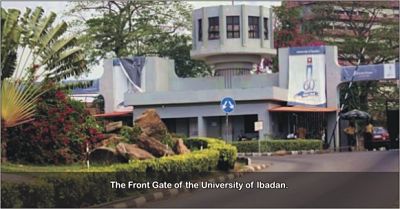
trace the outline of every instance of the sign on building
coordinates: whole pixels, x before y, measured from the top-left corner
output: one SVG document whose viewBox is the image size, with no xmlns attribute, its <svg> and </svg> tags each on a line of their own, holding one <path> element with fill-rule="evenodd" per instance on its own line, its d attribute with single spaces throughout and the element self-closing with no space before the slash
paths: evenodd
<svg viewBox="0 0 400 209">
<path fill-rule="evenodd" d="M 254 123 L 254 129 L 255 131 L 259 131 L 263 129 L 263 121 L 257 121 L 255 122 Z"/>
<path fill-rule="evenodd" d="M 341 77 L 341 81 L 343 82 L 347 82 L 351 80 L 353 75 L 354 75 L 353 81 L 359 81 L 378 80 L 395 79 L 399 79 L 399 63 L 391 63 L 389 64 L 382 64 L 364 65 L 360 65 L 357 69 L 356 73 L 354 73 L 356 66 L 350 66 L 342 67 Z"/>
<path fill-rule="evenodd" d="M 288 98 L 288 105 L 294 105 L 317 106 L 324 107 L 326 106 L 325 79 L 325 46 L 318 46 L 316 47 L 295 47 L 289 49 L 289 75 Z"/>
</svg>

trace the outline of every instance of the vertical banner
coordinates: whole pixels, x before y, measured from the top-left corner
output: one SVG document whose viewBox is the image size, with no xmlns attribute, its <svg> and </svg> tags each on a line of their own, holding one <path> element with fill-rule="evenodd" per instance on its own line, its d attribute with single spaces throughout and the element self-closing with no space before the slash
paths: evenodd
<svg viewBox="0 0 400 209">
<path fill-rule="evenodd" d="M 325 46 L 318 46 L 316 47 L 297 47 L 289 49 L 289 75 L 288 98 L 288 105 L 294 105 L 313 106 L 326 107 L 325 78 Z"/>
</svg>

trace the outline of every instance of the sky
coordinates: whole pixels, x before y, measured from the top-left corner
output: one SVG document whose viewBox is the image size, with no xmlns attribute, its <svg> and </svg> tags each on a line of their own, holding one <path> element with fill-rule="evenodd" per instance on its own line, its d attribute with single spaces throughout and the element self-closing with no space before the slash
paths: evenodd
<svg viewBox="0 0 400 209">
<path fill-rule="evenodd" d="M 51 11 L 55 12 L 58 16 L 57 20 L 59 21 L 63 20 L 68 22 L 68 17 L 64 15 L 65 10 L 68 6 L 70 2 L 68 1 L 30 1 L 8 0 L 0 0 L 1 7 L 8 9 L 11 8 L 15 8 L 24 11 L 26 7 L 34 8 L 40 6 L 44 9 L 45 12 Z M 232 5 L 232 0 L 218 1 L 202 0 L 204 1 L 186 1 L 192 5 L 194 9 L 210 6 L 223 5 Z M 268 7 L 275 6 L 279 6 L 281 3 L 281 1 L 265 0 L 258 0 L 250 1 L 252 0 L 243 1 L 235 0 L 234 3 L 236 5 L 246 4 L 247 5 L 260 5 Z M 102 74 L 103 70 L 102 64 L 95 66 L 91 67 L 91 72 L 87 75 L 85 75 L 83 79 L 95 79 L 99 78 Z"/>
<path fill-rule="evenodd" d="M 49 10 L 57 12 L 61 12 L 65 9 L 69 2 L 70 1 L 30 1 L 8 0 L 2 0 L 1 3 L 3 8 L 15 8 L 22 9 L 26 7 L 32 7 L 41 6 L 47 11 Z M 225 5 L 232 5 L 232 0 L 217 1 L 209 0 L 204 0 L 202 1 L 186 1 L 190 4 L 193 5 L 194 9 L 206 6 Z M 280 5 L 280 1 L 272 0 L 251 0 L 243 1 L 235 0 L 234 3 L 236 5 L 244 4 L 251 5 L 264 5 L 262 6 Z"/>
</svg>

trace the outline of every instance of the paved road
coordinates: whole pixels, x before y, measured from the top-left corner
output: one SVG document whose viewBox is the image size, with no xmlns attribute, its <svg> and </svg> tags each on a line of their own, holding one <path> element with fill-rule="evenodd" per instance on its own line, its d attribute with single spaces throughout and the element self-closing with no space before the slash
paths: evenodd
<svg viewBox="0 0 400 209">
<path fill-rule="evenodd" d="M 234 181 L 246 183 L 257 181 L 268 183 L 274 182 L 285 183 L 287 189 L 244 189 L 240 191 L 232 189 L 221 189 L 217 190 L 201 189 L 191 193 L 184 193 L 166 200 L 148 203 L 143 207 L 178 207 L 182 208 L 205 207 L 234 207 L 238 208 L 261 207 L 382 207 L 399 207 L 399 151 L 393 151 L 338 153 L 323 154 L 275 157 L 253 157 L 251 162 L 269 164 L 270 166 L 261 172 L 247 174 Z"/>
<path fill-rule="evenodd" d="M 252 163 L 261 164 L 267 164 L 271 166 L 264 171 L 273 172 L 399 172 L 399 150 L 390 150 L 388 151 L 353 152 L 344 152 L 324 154 L 304 155 L 299 156 L 297 155 L 290 155 L 282 157 L 281 156 L 259 157 L 252 157 Z"/>
</svg>

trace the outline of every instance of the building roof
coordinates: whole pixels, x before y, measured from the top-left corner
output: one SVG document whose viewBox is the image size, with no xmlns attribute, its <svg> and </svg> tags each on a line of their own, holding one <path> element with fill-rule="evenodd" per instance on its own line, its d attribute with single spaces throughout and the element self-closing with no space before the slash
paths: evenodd
<svg viewBox="0 0 400 209">
<path fill-rule="evenodd" d="M 127 111 L 116 111 L 100 114 L 95 114 L 94 117 L 121 117 L 129 116 L 134 112 L 131 110 Z"/>
<path fill-rule="evenodd" d="M 313 107 L 295 106 L 281 106 L 277 107 L 273 107 L 269 109 L 268 110 L 268 111 L 273 112 L 333 112 L 337 111 L 337 108 L 331 107 Z"/>
</svg>

